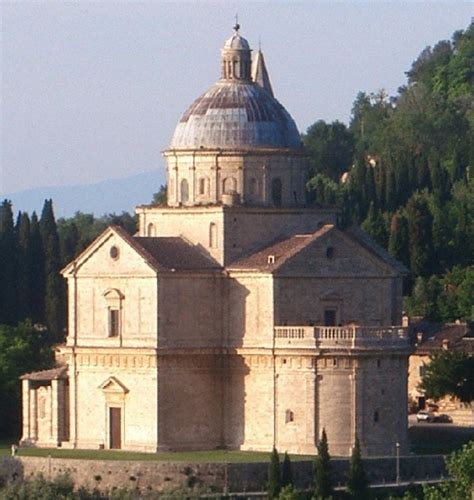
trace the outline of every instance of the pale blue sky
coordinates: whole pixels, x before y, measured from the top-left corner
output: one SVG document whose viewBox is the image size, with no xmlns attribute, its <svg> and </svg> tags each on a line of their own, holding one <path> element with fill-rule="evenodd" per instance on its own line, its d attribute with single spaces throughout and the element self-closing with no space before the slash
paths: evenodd
<svg viewBox="0 0 474 500">
<path fill-rule="evenodd" d="M 239 13 L 241 32 L 256 50 L 260 38 L 276 96 L 294 117 L 301 132 L 318 119 L 348 121 L 353 101 L 358 91 L 372 92 L 384 88 L 392 96 L 405 81 L 405 72 L 424 47 L 450 37 L 455 30 L 466 28 L 474 11 L 472 2 L 309 2 L 286 1 L 258 2 L 228 1 L 215 2 L 109 1 L 42 2 L 2 1 L 2 157 L 0 179 L 0 195 L 32 187 L 89 183 L 115 177 L 122 177 L 162 167 L 160 151 L 166 148 L 177 120 L 191 102 L 219 77 L 219 51 L 225 39 L 231 35 L 235 12 Z"/>
</svg>

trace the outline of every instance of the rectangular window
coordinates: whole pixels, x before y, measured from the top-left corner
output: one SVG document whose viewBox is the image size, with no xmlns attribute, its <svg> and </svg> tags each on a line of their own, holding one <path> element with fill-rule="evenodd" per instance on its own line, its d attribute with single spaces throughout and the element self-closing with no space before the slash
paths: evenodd
<svg viewBox="0 0 474 500">
<path fill-rule="evenodd" d="M 425 365 L 421 365 L 420 367 L 419 365 L 419 375 L 420 377 L 424 377 L 426 373 L 426 369 Z"/>
<path fill-rule="evenodd" d="M 336 326 L 336 310 L 334 309 L 328 309 L 324 310 L 324 326 Z"/>
<path fill-rule="evenodd" d="M 121 312 L 117 309 L 109 309 L 109 337 L 115 337 L 119 336 L 120 322 L 120 318 L 119 313 Z"/>
</svg>

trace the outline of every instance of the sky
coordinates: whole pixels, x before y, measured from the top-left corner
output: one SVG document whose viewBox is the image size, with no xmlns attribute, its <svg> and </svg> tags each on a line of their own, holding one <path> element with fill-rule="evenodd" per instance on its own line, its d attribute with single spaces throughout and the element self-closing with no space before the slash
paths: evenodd
<svg viewBox="0 0 474 500">
<path fill-rule="evenodd" d="M 383 88 L 391 96 L 406 82 L 405 73 L 422 50 L 442 39 L 449 39 L 454 31 L 467 28 L 474 10 L 471 2 L 431 2 L 293 1 L 150 1 L 3 1 L 1 5 L 2 26 L 1 55 L 1 141 L 0 196 L 35 187 L 87 184 L 109 179 L 125 177 L 156 169 L 163 178 L 161 152 L 169 144 L 175 125 L 188 106 L 219 78 L 220 47 L 231 34 L 237 11 L 242 34 L 256 50 L 260 41 L 276 98 L 288 109 L 302 133 L 318 119 L 349 122 L 352 104 L 359 91 L 375 92 Z"/>
</svg>

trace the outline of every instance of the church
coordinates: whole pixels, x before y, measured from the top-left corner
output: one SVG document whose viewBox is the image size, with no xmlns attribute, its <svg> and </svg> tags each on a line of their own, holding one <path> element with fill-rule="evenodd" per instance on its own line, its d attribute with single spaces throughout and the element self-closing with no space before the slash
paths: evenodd
<svg viewBox="0 0 474 500">
<path fill-rule="evenodd" d="M 46 447 L 138 450 L 143 451 L 233 449 L 270 451 L 274 445 L 281 451 L 300 454 L 315 454 L 323 428 L 327 432 L 331 455 L 349 456 L 357 435 L 364 455 L 393 455 L 396 445 L 407 451 L 407 361 L 410 350 L 406 330 L 402 325 L 402 282 L 406 269 L 356 227 L 342 228 L 337 210 L 305 205 L 305 185 L 308 175 L 307 158 L 294 120 L 274 96 L 262 51 L 253 52 L 237 26 L 221 50 L 219 79 L 183 113 L 166 152 L 167 206 L 144 205 L 136 207 L 139 229 L 132 237 L 119 227 L 109 227 L 62 271 L 68 287 L 68 325 L 66 342 L 56 348 L 56 368 L 22 376 L 23 445 Z"/>
</svg>

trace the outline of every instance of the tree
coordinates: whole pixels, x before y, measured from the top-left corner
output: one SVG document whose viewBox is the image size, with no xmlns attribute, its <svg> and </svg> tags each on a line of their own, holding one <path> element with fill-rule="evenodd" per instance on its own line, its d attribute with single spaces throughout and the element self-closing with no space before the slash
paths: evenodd
<svg viewBox="0 0 474 500">
<path fill-rule="evenodd" d="M 285 452 L 284 459 L 282 464 L 281 477 L 281 486 L 284 487 L 286 486 L 293 485 L 293 479 L 292 468 L 290 458 L 287 452 Z"/>
<path fill-rule="evenodd" d="M 19 212 L 15 229 L 17 241 L 18 259 L 17 290 L 17 314 L 19 320 L 24 320 L 31 317 L 31 280 L 30 276 L 32 261 L 34 257 L 31 253 L 30 234 L 30 220 L 28 214 Z"/>
<path fill-rule="evenodd" d="M 45 291 L 45 272 L 44 251 L 37 214 L 34 211 L 30 220 L 30 255 L 29 286 L 31 301 L 31 320 L 35 323 L 44 323 L 45 319 L 44 309 Z"/>
<path fill-rule="evenodd" d="M 370 492 L 369 483 L 365 472 L 361 455 L 360 445 L 358 437 L 356 436 L 354 448 L 353 447 L 351 458 L 349 476 L 347 487 L 347 492 L 350 498 L 357 500 L 367 500 L 370 496 Z"/>
<path fill-rule="evenodd" d="M 153 197 L 152 202 L 154 205 L 165 206 L 167 205 L 167 186 L 165 185 L 161 185 L 159 191 L 153 194 Z"/>
<path fill-rule="evenodd" d="M 52 200 L 45 200 L 40 221 L 40 228 L 45 260 L 45 318 L 51 343 L 61 342 L 64 337 L 63 329 L 65 325 L 65 302 L 64 298 L 65 294 L 64 285 L 60 273 L 61 266 L 59 237 L 53 210 Z"/>
<path fill-rule="evenodd" d="M 52 351 L 43 347 L 44 341 L 41 332 L 35 330 L 29 322 L 23 322 L 15 326 L 0 325 L 0 398 L 1 402 L 0 409 L 0 438 L 12 437 L 19 433 L 20 413 L 20 389 L 19 376 L 27 372 L 48 367 L 52 362 Z"/>
<path fill-rule="evenodd" d="M 321 119 L 308 128 L 306 133 L 302 139 L 309 154 L 310 161 L 315 173 L 320 173 L 337 182 L 343 172 L 348 171 L 352 163 L 353 149 L 353 140 L 352 135 L 345 125 L 338 121 L 328 124 Z"/>
<path fill-rule="evenodd" d="M 409 266 L 409 243 L 408 224 L 403 211 L 397 211 L 392 217 L 391 222 L 388 246 L 388 250 L 391 256 Z"/>
<path fill-rule="evenodd" d="M 406 212 L 408 223 L 410 258 L 410 268 L 413 273 L 417 275 L 426 276 L 431 274 L 432 254 L 432 216 L 430 211 L 426 193 L 415 193 L 407 203 Z"/>
<path fill-rule="evenodd" d="M 474 357 L 466 353 L 458 351 L 444 350 L 435 354 L 431 358 L 430 363 L 426 366 L 426 370 L 421 383 L 421 387 L 425 392 L 427 397 L 437 400 L 447 395 L 456 396 L 461 402 L 470 402 L 474 400 Z"/>
<path fill-rule="evenodd" d="M 446 460 L 447 469 L 451 480 L 438 486 L 424 486 L 423 490 L 424 496 L 427 500 L 464 500 L 472 497 L 474 490 L 474 440 L 462 446 L 463 448 L 449 456 Z"/>
<path fill-rule="evenodd" d="M 324 427 L 323 429 L 321 438 L 318 444 L 318 454 L 315 458 L 313 465 L 313 480 L 314 494 L 313 498 L 319 500 L 323 500 L 331 497 L 333 494 L 332 473 L 329 454 L 327 437 Z"/>
<path fill-rule="evenodd" d="M 278 452 L 274 446 L 271 455 L 270 462 L 268 472 L 268 495 L 270 499 L 274 499 L 278 497 L 281 489 L 280 464 Z"/>
</svg>

